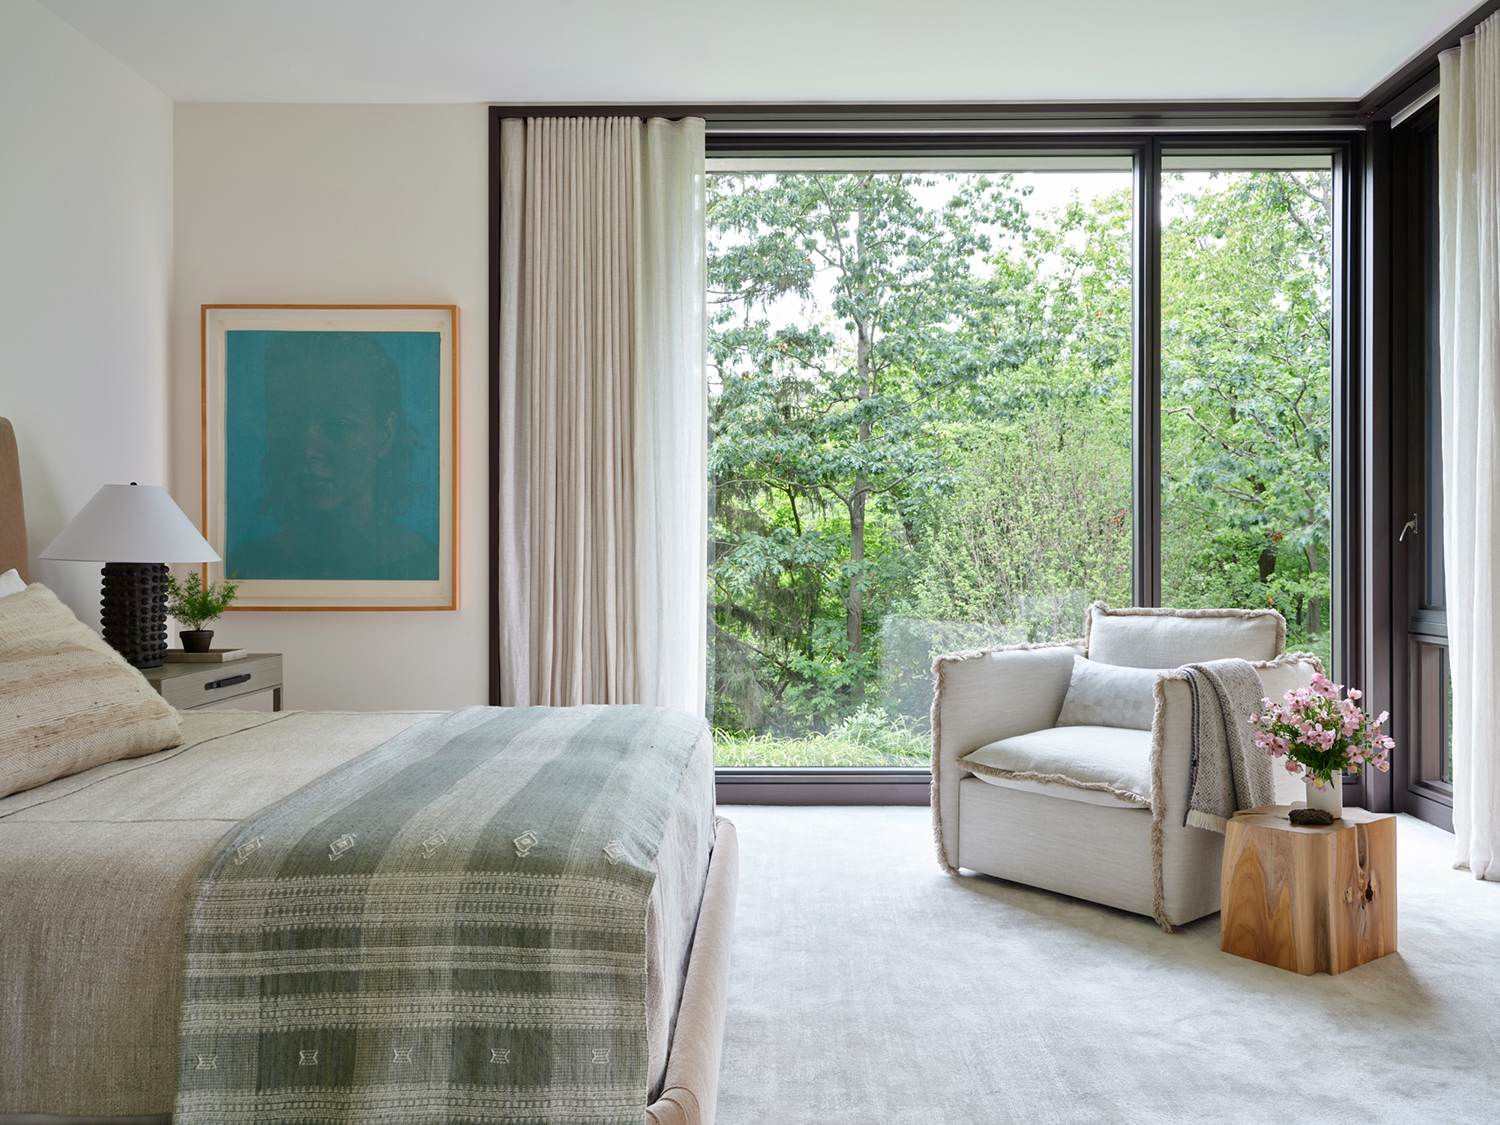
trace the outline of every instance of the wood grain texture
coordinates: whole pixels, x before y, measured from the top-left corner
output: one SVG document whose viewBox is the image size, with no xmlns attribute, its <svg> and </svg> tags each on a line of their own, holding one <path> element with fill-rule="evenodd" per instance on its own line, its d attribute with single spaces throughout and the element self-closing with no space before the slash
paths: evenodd
<svg viewBox="0 0 1500 1125">
<path fill-rule="evenodd" d="M 1329 826 L 1294 826 L 1286 819 L 1290 806 L 1266 806 L 1238 813 L 1227 823 L 1221 880 L 1221 947 L 1223 951 L 1307 975 L 1320 971 L 1337 974 L 1396 950 L 1396 817 L 1347 808 L 1342 818 Z"/>
</svg>

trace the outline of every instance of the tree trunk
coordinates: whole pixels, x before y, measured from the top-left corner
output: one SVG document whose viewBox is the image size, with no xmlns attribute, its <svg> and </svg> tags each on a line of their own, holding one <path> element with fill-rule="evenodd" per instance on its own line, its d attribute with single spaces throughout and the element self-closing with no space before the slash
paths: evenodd
<svg viewBox="0 0 1500 1125">
<path fill-rule="evenodd" d="M 851 653 L 862 653 L 863 593 L 859 586 L 864 555 L 867 479 L 860 475 L 856 477 L 849 507 L 851 526 L 851 540 L 849 592 L 847 604 L 847 638 Z M 864 321 L 858 321 L 858 397 L 862 403 L 870 399 L 872 391 L 870 330 Z M 862 419 L 859 428 L 859 442 L 862 447 L 870 439 L 871 431 L 868 419 Z"/>
<path fill-rule="evenodd" d="M 1309 596 L 1306 608 L 1306 628 L 1309 635 L 1315 635 L 1321 631 L 1320 609 L 1318 599 L 1313 596 Z M 1318 558 L 1316 546 L 1310 543 L 1305 550 L 1309 569 L 1309 578 L 1316 574 L 1318 567 Z"/>
<path fill-rule="evenodd" d="M 1259 568 L 1260 580 L 1263 584 L 1269 581 L 1275 570 L 1276 552 L 1274 545 L 1267 544 L 1262 550 L 1259 559 Z"/>
</svg>

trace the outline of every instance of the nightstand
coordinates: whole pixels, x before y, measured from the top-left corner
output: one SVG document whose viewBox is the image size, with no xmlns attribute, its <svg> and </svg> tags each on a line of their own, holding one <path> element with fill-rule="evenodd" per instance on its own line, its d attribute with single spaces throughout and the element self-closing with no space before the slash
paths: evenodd
<svg viewBox="0 0 1500 1125">
<path fill-rule="evenodd" d="M 180 710 L 195 710 L 251 703 L 248 697 L 272 691 L 272 710 L 280 712 L 283 682 L 282 655 L 252 653 L 247 658 L 221 663 L 168 663 L 141 671 L 169 704 Z"/>
</svg>

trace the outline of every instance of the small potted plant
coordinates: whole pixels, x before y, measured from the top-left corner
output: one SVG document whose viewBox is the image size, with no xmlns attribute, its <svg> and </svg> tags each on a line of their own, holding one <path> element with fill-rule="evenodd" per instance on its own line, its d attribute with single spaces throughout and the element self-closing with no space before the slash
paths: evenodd
<svg viewBox="0 0 1500 1125">
<path fill-rule="evenodd" d="M 1285 758 L 1288 772 L 1304 774 L 1308 810 L 1322 810 L 1330 814 L 1329 821 L 1342 816 L 1342 775 L 1366 764 L 1382 771 L 1389 771 L 1388 754 L 1395 742 L 1380 731 L 1389 716 L 1385 711 L 1372 721 L 1356 704 L 1363 692 L 1351 688 L 1341 700 L 1342 685 L 1333 683 L 1320 673 L 1315 673 L 1309 687 L 1286 691 L 1283 703 L 1273 704 L 1268 698 L 1261 701 L 1267 712 L 1247 720 L 1256 727 L 1254 742 L 1275 758 Z"/>
<path fill-rule="evenodd" d="M 167 613 L 175 619 L 190 627 L 179 632 L 184 651 L 200 653 L 209 652 L 214 632 L 203 627 L 220 617 L 232 602 L 241 583 L 228 577 L 221 582 L 204 585 L 198 572 L 194 571 L 181 583 L 169 575 Z"/>
</svg>

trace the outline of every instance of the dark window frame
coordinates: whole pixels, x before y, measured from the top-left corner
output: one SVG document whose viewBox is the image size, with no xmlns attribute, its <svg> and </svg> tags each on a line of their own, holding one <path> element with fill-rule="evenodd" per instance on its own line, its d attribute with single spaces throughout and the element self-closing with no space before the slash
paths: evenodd
<svg viewBox="0 0 1500 1125">
<path fill-rule="evenodd" d="M 1353 623 L 1365 620 L 1361 598 L 1369 586 L 1363 520 L 1366 471 L 1359 422 L 1362 410 L 1359 287 L 1363 131 L 1340 129 L 1290 132 L 1281 130 L 1169 131 L 1128 134 L 913 133 L 891 128 L 878 134 L 713 130 L 707 133 L 707 156 L 775 157 L 927 155 L 931 157 L 1129 154 L 1133 163 L 1132 410 L 1133 584 L 1136 605 L 1161 605 L 1160 185 L 1162 155 L 1313 152 L 1332 156 L 1335 202 L 1334 231 L 1332 375 L 1334 432 L 1332 465 L 1333 547 L 1334 658 L 1337 669 L 1361 668 L 1367 649 Z M 730 768 L 717 770 L 720 803 L 799 804 L 909 804 L 930 780 L 929 768 L 870 771 L 835 768 L 786 770 Z M 1362 779 L 1348 779 L 1344 795 L 1351 804 L 1365 801 Z"/>
<path fill-rule="evenodd" d="M 1429 541 L 1442 533 L 1441 521 L 1433 519 L 1433 476 L 1440 471 L 1441 449 L 1433 450 L 1431 382 L 1437 377 L 1437 278 L 1434 273 L 1437 202 L 1434 167 L 1438 105 L 1433 101 L 1388 132 L 1389 165 L 1390 359 L 1391 432 L 1390 437 L 1390 661 L 1395 700 L 1391 732 L 1397 743 L 1383 796 L 1388 809 L 1408 813 L 1452 831 L 1453 786 L 1441 778 L 1442 756 L 1447 743 L 1448 707 L 1446 688 L 1447 630 L 1446 608 L 1434 605 L 1433 569 L 1441 565 Z M 1417 519 L 1415 542 L 1401 535 L 1412 517 Z"/>
</svg>

